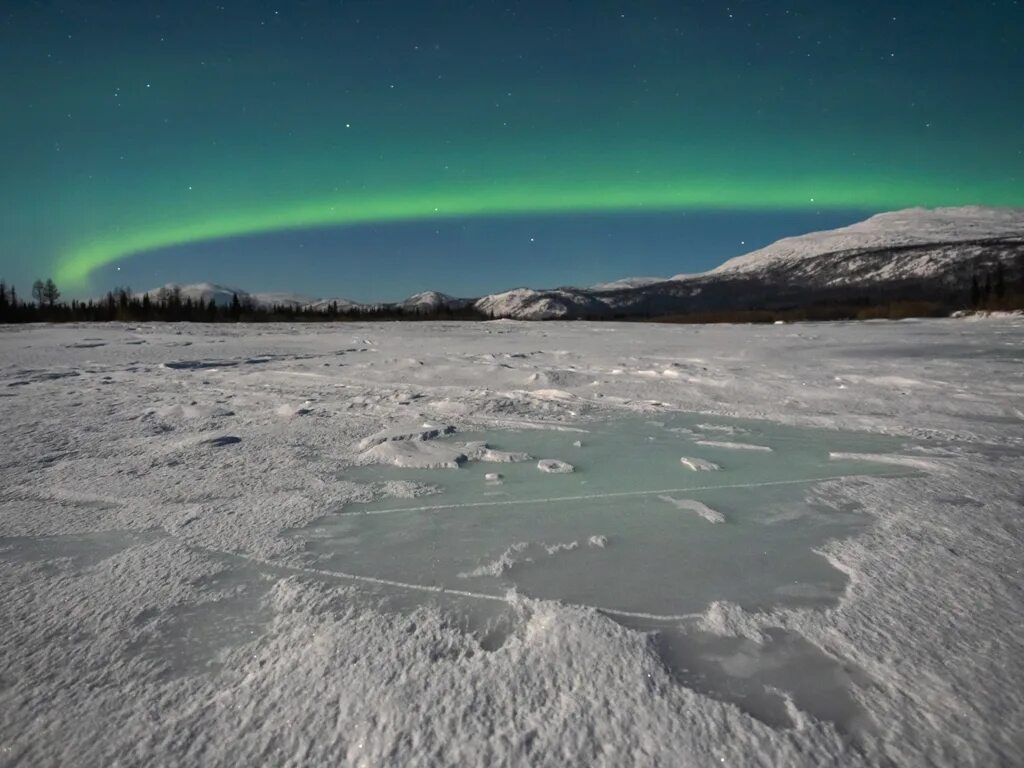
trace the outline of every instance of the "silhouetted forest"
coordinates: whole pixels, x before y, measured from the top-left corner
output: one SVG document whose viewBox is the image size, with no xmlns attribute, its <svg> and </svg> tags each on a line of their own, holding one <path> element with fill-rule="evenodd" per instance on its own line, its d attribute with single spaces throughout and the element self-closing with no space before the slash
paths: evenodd
<svg viewBox="0 0 1024 768">
<path fill-rule="evenodd" d="M 17 290 L 0 279 L 0 323 L 146 321 L 219 323 L 226 322 L 298 322 L 462 320 L 475 321 L 494 319 L 493 315 L 478 310 L 472 304 L 456 309 L 445 306 L 431 309 L 410 309 L 397 304 L 351 307 L 333 303 L 319 308 L 305 308 L 284 304 L 270 306 L 253 304 L 247 295 L 234 294 L 228 305 L 182 296 L 180 288 L 162 289 L 152 297 L 148 294 L 136 294 L 126 287 L 115 288 L 100 300 L 61 302 L 61 291 L 52 279 L 36 280 L 31 289 L 31 300 L 25 300 Z M 738 323 L 813 320 L 862 320 L 867 319 L 947 316 L 957 310 L 995 311 L 1024 309 L 1024 282 L 1008 283 L 1001 263 L 990 272 L 972 276 L 967 307 L 957 303 L 906 299 L 887 301 L 865 297 L 860 300 L 802 304 L 781 308 L 756 307 L 650 314 L 635 312 L 588 317 L 589 320 L 623 320 L 680 323 Z"/>
<path fill-rule="evenodd" d="M 23 301 L 14 286 L 8 286 L 0 279 L 0 322 L 13 323 L 52 322 L 102 322 L 106 321 L 145 322 L 149 321 L 218 323 L 225 322 L 335 322 L 339 321 L 487 320 L 490 316 L 475 309 L 472 305 L 457 309 L 442 307 L 426 310 L 414 310 L 391 304 L 363 307 L 340 306 L 335 302 L 322 308 L 303 308 L 285 304 L 269 306 L 255 305 L 245 296 L 233 295 L 230 303 L 218 305 L 212 300 L 205 302 L 182 296 L 179 289 L 160 289 L 152 299 L 149 294 L 135 294 L 128 287 L 111 290 L 102 300 L 59 302 L 60 292 L 52 280 L 36 281 L 32 291 L 33 301 Z"/>
</svg>

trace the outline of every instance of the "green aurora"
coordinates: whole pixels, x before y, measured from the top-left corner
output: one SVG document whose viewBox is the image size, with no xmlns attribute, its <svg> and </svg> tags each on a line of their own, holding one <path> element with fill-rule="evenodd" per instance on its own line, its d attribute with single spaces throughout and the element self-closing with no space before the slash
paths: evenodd
<svg viewBox="0 0 1024 768">
<path fill-rule="evenodd" d="M 882 179 L 859 183 L 846 179 L 724 181 L 712 178 L 671 184 L 630 184 L 610 182 L 604 185 L 565 185 L 538 180 L 533 183 L 506 186 L 496 185 L 466 191 L 434 190 L 363 198 L 315 199 L 225 212 L 98 238 L 67 250 L 57 264 L 56 280 L 73 288 L 86 285 L 90 274 L 98 268 L 134 255 L 170 246 L 220 238 L 291 229 L 444 218 L 594 212 L 664 211 L 707 208 L 711 209 L 864 208 L 895 208 L 915 205 L 938 206 L 983 198 L 993 204 L 1012 205 L 1024 203 L 1020 190 L 944 188 L 927 182 L 894 182 Z"/>
<path fill-rule="evenodd" d="M 236 8 L 184 1 L 172 7 L 148 0 L 127 4 L 92 1 L 26 5 L 13 9 L 0 33 L 0 87 L 6 108 L 0 131 L 0 275 L 19 284 L 51 274 L 71 295 L 109 288 L 103 268 L 131 259 L 135 281 L 171 277 L 183 246 L 224 239 L 226 254 L 245 256 L 231 238 L 306 229 L 343 230 L 365 224 L 580 215 L 621 222 L 639 212 L 803 212 L 809 227 L 816 211 L 869 212 L 903 207 L 976 204 L 1024 207 L 1024 102 L 1014 96 L 1024 87 L 1024 59 L 1014 31 L 1024 26 L 1024 6 L 963 4 L 956 13 L 937 13 L 933 3 L 904 0 L 851 4 L 685 3 L 654 0 L 625 9 L 609 3 L 497 2 L 438 4 L 386 0 L 342 3 L 312 0 L 294 8 L 256 2 Z M 330 279 L 348 286 L 360 267 L 358 250 L 346 253 L 347 266 L 332 266 L 327 248 L 308 285 Z M 522 255 L 516 242 L 494 242 L 490 255 L 509 264 Z M 680 253 L 673 271 L 686 271 L 693 255 L 667 237 L 658 247 Z M 646 271 L 642 253 L 633 253 L 608 270 Z M 412 239 L 397 248 L 415 260 L 423 243 Z M 282 266 L 252 263 L 254 280 Z M 487 264 L 479 264 L 481 289 L 487 288 Z"/>
</svg>

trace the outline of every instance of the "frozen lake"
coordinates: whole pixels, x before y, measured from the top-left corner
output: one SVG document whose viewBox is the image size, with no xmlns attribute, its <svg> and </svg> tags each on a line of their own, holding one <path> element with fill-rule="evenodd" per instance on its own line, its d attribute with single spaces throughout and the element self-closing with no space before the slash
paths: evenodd
<svg viewBox="0 0 1024 768">
<path fill-rule="evenodd" d="M 674 327 L 579 323 L 292 326 L 73 326 L 0 329 L 0 623 L 0 762 L 15 764 L 231 764 L 245 762 L 429 765 L 474 762 L 538 764 L 1019 764 L 1019 724 L 1024 718 L 1020 572 L 1024 394 L 1019 352 L 1024 320 L 983 321 L 733 327 Z"/>
<path fill-rule="evenodd" d="M 843 668 L 798 637 L 777 628 L 763 642 L 731 643 L 698 630 L 696 622 L 712 602 L 726 601 L 752 611 L 786 607 L 824 608 L 837 602 L 848 579 L 815 550 L 826 541 L 851 535 L 871 521 L 855 506 L 829 506 L 810 499 L 807 492 L 819 482 L 861 476 L 906 477 L 915 471 L 869 460 L 829 458 L 840 449 L 847 454 L 873 456 L 900 448 L 900 440 L 872 435 L 792 428 L 768 423 L 675 415 L 659 419 L 627 418 L 560 428 L 440 435 L 428 447 L 448 446 L 453 451 L 482 442 L 509 461 L 463 461 L 458 468 L 365 467 L 341 471 L 340 477 L 361 482 L 411 481 L 431 490 L 430 495 L 350 505 L 294 533 L 306 542 L 310 568 L 352 575 L 407 594 L 392 595 L 389 603 L 407 609 L 420 600 L 439 603 L 438 595 L 419 587 L 444 590 L 440 605 L 493 651 L 515 627 L 515 614 L 496 605 L 510 593 L 594 607 L 624 625 L 654 633 L 659 654 L 681 682 L 736 704 L 772 725 L 791 725 L 780 691 L 797 696 L 802 706 L 851 733 L 870 726 L 847 689 L 861 674 Z M 551 473 L 537 468 L 546 458 L 570 464 L 572 472 Z"/>
<path fill-rule="evenodd" d="M 561 600 L 599 608 L 612 615 L 645 615 L 668 618 L 701 614 L 710 602 L 724 599 L 754 611 L 779 605 L 827 606 L 842 592 L 846 579 L 813 550 L 828 539 L 846 536 L 868 522 L 856 509 L 833 509 L 805 499 L 816 480 L 863 475 L 907 475 L 911 470 L 868 461 L 829 459 L 836 449 L 873 455 L 899 447 L 899 441 L 883 437 L 781 427 L 768 424 L 676 416 L 664 419 L 623 418 L 555 431 L 539 429 L 449 435 L 437 438 L 437 444 L 459 445 L 484 440 L 491 449 L 531 457 L 506 464 L 467 460 L 459 469 L 417 469 L 375 466 L 341 471 L 340 477 L 361 482 L 414 481 L 437 492 L 411 500 L 387 498 L 368 504 L 350 505 L 300 531 L 317 566 L 372 577 L 501 596 L 511 589 L 530 597 Z M 565 460 L 575 471 L 555 474 L 537 470 L 538 459 Z M 694 458 L 718 468 L 694 471 L 680 461 Z"/>
</svg>

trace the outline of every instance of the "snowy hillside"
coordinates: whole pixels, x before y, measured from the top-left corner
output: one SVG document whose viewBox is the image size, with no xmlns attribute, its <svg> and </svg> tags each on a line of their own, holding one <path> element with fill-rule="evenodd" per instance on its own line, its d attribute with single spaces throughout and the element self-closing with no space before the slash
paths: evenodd
<svg viewBox="0 0 1024 768">
<path fill-rule="evenodd" d="M 764 248 L 729 260 L 709 273 L 677 275 L 670 279 L 629 278 L 585 289 L 515 290 L 482 298 L 476 306 L 497 316 L 525 319 L 598 317 L 789 306 L 863 299 L 901 300 L 908 298 L 939 301 L 961 301 L 967 294 L 973 276 L 990 274 L 1000 262 L 1009 281 L 1024 279 L 1024 209 L 969 207 L 958 208 L 912 209 L 880 214 L 848 227 L 782 239 Z"/>
<path fill-rule="evenodd" d="M 455 309 L 460 309 L 472 303 L 474 299 L 457 298 L 435 291 L 425 291 L 409 297 L 400 304 L 402 308 L 411 311 L 428 312 L 438 310 L 442 308 Z"/>
<path fill-rule="evenodd" d="M 309 309 L 315 311 L 325 311 L 336 305 L 338 309 L 342 311 L 360 308 L 366 306 L 343 297 L 333 297 L 311 301 L 304 306 L 305 309 Z"/>
<path fill-rule="evenodd" d="M 171 295 L 177 290 L 182 300 L 189 300 L 193 302 L 207 304 L 212 300 L 217 306 L 227 306 L 231 304 L 233 297 L 237 296 L 240 302 L 261 307 L 284 306 L 299 308 L 307 306 L 317 300 L 298 294 L 285 292 L 251 293 L 242 289 L 208 282 L 182 284 L 168 283 L 161 287 L 144 292 L 150 299 L 156 301 L 164 294 Z"/>
<path fill-rule="evenodd" d="M 607 309 L 606 305 L 600 300 L 584 290 L 562 289 L 539 291 L 527 288 L 520 288 L 480 298 L 474 305 L 481 312 L 496 317 L 531 320 L 570 318 L 601 313 Z"/>
<path fill-rule="evenodd" d="M 233 296 L 237 295 L 240 301 L 250 298 L 250 294 L 244 290 L 207 282 L 182 285 L 173 283 L 168 283 L 161 287 L 144 292 L 151 300 L 159 300 L 163 294 L 169 295 L 178 291 L 182 300 L 189 300 L 206 304 L 212 301 L 219 306 L 227 306 L 231 304 Z"/>
<path fill-rule="evenodd" d="M 714 274 L 756 271 L 788 265 L 829 254 L 859 250 L 890 249 L 913 245 L 951 243 L 1012 237 L 1024 237 L 1024 210 L 1019 209 L 967 206 L 955 208 L 915 208 L 875 215 L 864 221 L 845 227 L 782 239 L 766 247 L 729 260 L 710 272 Z M 919 264 L 922 275 L 931 265 Z"/>
<path fill-rule="evenodd" d="M 638 288 L 657 283 L 663 282 L 670 278 L 660 277 L 629 277 L 609 282 L 592 285 L 587 290 L 595 292 L 604 292 L 632 288 Z"/>
</svg>

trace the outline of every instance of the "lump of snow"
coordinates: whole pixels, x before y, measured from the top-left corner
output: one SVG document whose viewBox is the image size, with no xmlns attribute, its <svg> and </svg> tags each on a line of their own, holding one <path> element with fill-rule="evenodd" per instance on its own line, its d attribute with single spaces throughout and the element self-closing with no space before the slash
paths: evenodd
<svg viewBox="0 0 1024 768">
<path fill-rule="evenodd" d="M 528 461 L 532 458 L 529 454 L 521 452 L 511 452 L 501 451 L 490 448 L 485 441 L 465 443 L 465 452 L 469 459 L 477 461 L 493 463 L 507 463 Z"/>
<path fill-rule="evenodd" d="M 537 467 L 540 471 L 548 473 L 570 473 L 574 472 L 574 466 L 566 462 L 553 459 L 543 459 L 538 462 Z"/>
<path fill-rule="evenodd" d="M 696 444 L 712 447 L 737 450 L 747 450 L 767 452 L 772 452 L 772 447 L 753 444 L 724 441 L 706 440 L 697 440 Z"/>
<path fill-rule="evenodd" d="M 455 426 L 447 425 L 439 426 L 421 425 L 420 426 L 392 427 L 377 432 L 361 440 L 356 446 L 358 451 L 364 451 L 378 445 L 389 442 L 406 441 L 425 441 L 434 439 L 443 435 L 453 434 L 456 430 Z"/>
<path fill-rule="evenodd" d="M 486 576 L 500 576 L 520 561 L 531 562 L 532 558 L 521 558 L 517 556 L 529 547 L 531 543 L 523 541 L 515 543 L 506 548 L 498 558 L 469 571 L 458 572 L 457 577 L 462 579 Z"/>
<path fill-rule="evenodd" d="M 716 524 L 725 522 L 725 517 L 722 513 L 707 506 L 701 502 L 689 499 L 676 499 L 666 495 L 660 495 L 659 499 L 673 505 L 678 509 L 695 512 L 710 523 Z"/>
<path fill-rule="evenodd" d="M 548 555 L 554 555 L 564 551 L 571 551 L 577 549 L 579 545 L 578 541 L 574 540 L 567 543 L 557 543 L 550 545 L 542 544 Z"/>
<path fill-rule="evenodd" d="M 457 469 L 468 459 L 463 446 L 423 441 L 404 440 L 406 441 L 389 441 L 377 444 L 361 453 L 361 457 L 374 463 L 383 463 L 405 468 L 434 469 Z"/>
<path fill-rule="evenodd" d="M 682 465 L 693 471 L 716 471 L 722 469 L 719 465 L 713 462 L 703 459 L 683 456 L 679 459 Z"/>
</svg>

